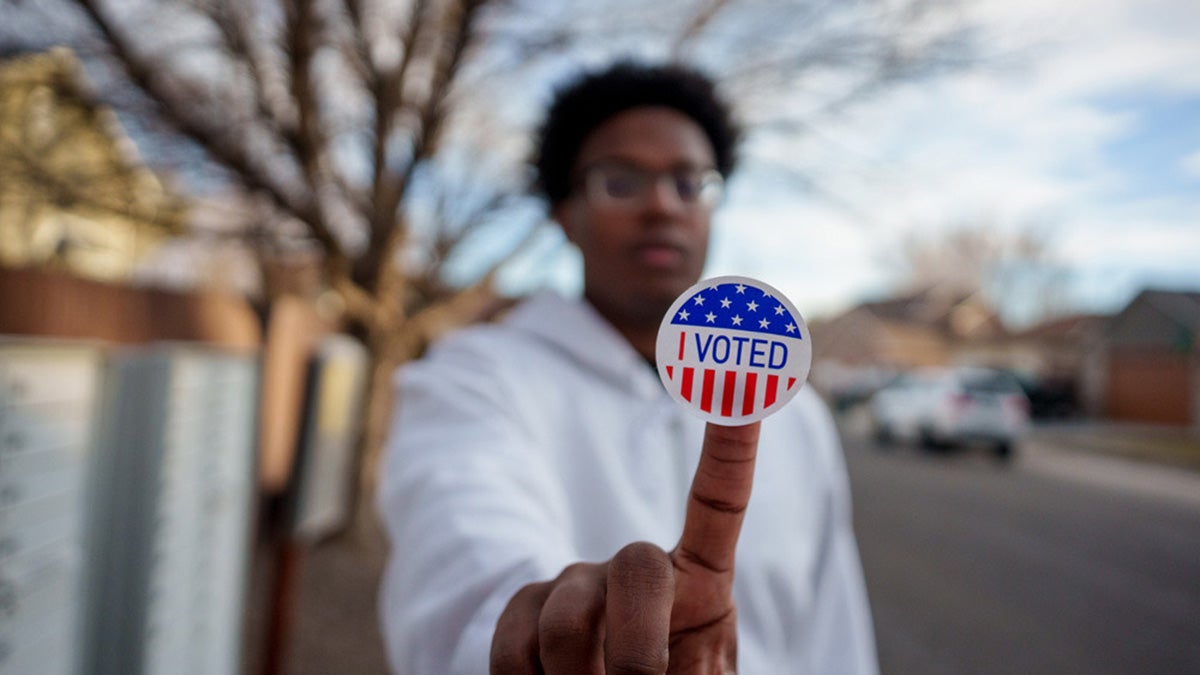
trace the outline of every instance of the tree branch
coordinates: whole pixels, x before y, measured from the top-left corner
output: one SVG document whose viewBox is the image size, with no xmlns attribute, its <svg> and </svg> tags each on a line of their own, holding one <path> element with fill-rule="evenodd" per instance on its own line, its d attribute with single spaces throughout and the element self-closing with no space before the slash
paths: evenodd
<svg viewBox="0 0 1200 675">
<path fill-rule="evenodd" d="M 268 195 L 277 207 L 311 226 L 315 220 L 311 198 L 292 194 L 272 177 L 267 169 L 250 158 L 246 144 L 207 122 L 197 110 L 198 106 L 175 95 L 163 72 L 161 64 L 152 64 L 136 53 L 124 36 L 105 15 L 95 0 L 76 0 L 106 41 L 117 61 L 125 70 L 134 84 L 157 104 L 159 116 L 166 122 L 207 152 L 218 163 L 237 175 L 251 189 Z M 314 228 L 314 236 L 335 255 L 342 255 L 340 244 L 327 232 L 321 232 Z"/>
<path fill-rule="evenodd" d="M 436 62 L 431 84 L 431 92 L 418 112 L 418 122 L 413 136 L 411 157 L 392 187 L 394 197 L 388 203 L 379 204 L 378 208 L 390 207 L 394 215 L 390 216 L 392 227 L 372 230 L 368 252 L 361 261 L 360 271 L 367 287 L 372 288 L 382 297 L 386 297 L 404 275 L 396 260 L 396 253 L 403 245 L 407 229 L 399 226 L 402 219 L 397 212 L 414 173 L 421 162 L 429 158 L 436 148 L 441 126 L 445 116 L 445 102 L 472 38 L 474 22 L 486 0 L 460 0 L 444 19 L 453 26 L 448 50 L 443 51 L 444 57 Z M 380 221 L 389 215 L 380 213 Z"/>
<path fill-rule="evenodd" d="M 691 43 L 696 39 L 713 20 L 716 15 L 729 4 L 727 0 L 709 0 L 708 4 L 697 11 L 688 22 L 683 30 L 675 39 L 669 52 L 673 61 L 679 61 L 683 59 L 685 50 L 689 48 Z"/>
<path fill-rule="evenodd" d="M 312 70 L 312 61 L 319 39 L 314 13 L 313 0 L 289 0 L 287 4 L 286 32 L 285 37 L 290 69 L 290 91 L 293 105 L 297 113 L 297 132 L 295 136 L 294 148 L 310 188 L 315 193 L 319 193 L 322 182 L 321 155 L 325 140 L 321 127 L 319 102 L 315 94 Z M 316 210 L 321 211 L 321 200 L 314 196 Z"/>
<path fill-rule="evenodd" d="M 414 0 L 401 42 L 403 52 L 400 62 L 393 69 L 376 80 L 374 141 L 372 151 L 372 211 L 369 218 L 369 232 L 370 242 L 366 259 L 359 265 L 358 278 L 370 279 L 376 276 L 384 254 L 379 248 L 391 232 L 399 227 L 396 212 L 402 199 L 401 176 L 388 166 L 388 148 L 397 114 L 402 105 L 404 85 L 410 69 L 428 10 L 429 0 Z"/>
<path fill-rule="evenodd" d="M 252 6 L 232 0 L 216 0 L 212 3 L 202 3 L 204 13 L 216 27 L 222 38 L 225 49 L 241 64 L 245 66 L 251 82 L 251 95 L 261 123 L 279 136 L 281 141 L 291 144 L 296 131 L 295 112 L 279 110 L 280 99 L 269 94 L 262 59 L 255 49 L 253 38 L 246 27 L 253 24 L 254 18 L 247 14 L 253 12 Z"/>
<path fill-rule="evenodd" d="M 237 175 L 249 189 L 267 194 L 276 206 L 304 223 L 325 252 L 325 264 L 331 283 L 345 298 L 348 309 L 364 316 L 372 314 L 363 306 L 371 301 L 369 294 L 354 285 L 350 275 L 350 263 L 342 245 L 329 229 L 313 194 L 291 194 L 272 177 L 267 169 L 250 158 L 247 144 L 209 123 L 197 112 L 197 106 L 174 95 L 160 64 L 151 65 L 134 50 L 123 35 L 99 7 L 96 0 L 76 0 L 105 39 L 119 62 L 136 85 L 158 104 L 161 116 L 181 133 L 194 141 L 216 161 Z"/>
<path fill-rule="evenodd" d="M 349 18 L 352 36 L 350 48 L 354 56 L 353 60 L 366 88 L 370 91 L 377 92 L 380 85 L 381 75 L 371 55 L 371 45 L 366 33 L 366 21 L 363 13 L 362 0 L 343 0 L 343 8 Z"/>
</svg>

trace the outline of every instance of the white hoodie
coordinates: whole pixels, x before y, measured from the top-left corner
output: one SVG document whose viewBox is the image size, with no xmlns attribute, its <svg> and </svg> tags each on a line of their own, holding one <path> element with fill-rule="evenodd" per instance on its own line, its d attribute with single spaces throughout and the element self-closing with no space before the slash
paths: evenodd
<svg viewBox="0 0 1200 675">
<path fill-rule="evenodd" d="M 400 370 L 398 400 L 381 480 L 379 504 L 392 546 L 383 584 L 380 610 L 390 664 L 398 675 L 487 674 L 492 631 L 508 600 L 522 585 L 552 579 L 570 563 L 606 561 L 628 542 L 649 541 L 669 551 L 680 536 L 688 491 L 701 446 L 703 423 L 673 403 L 651 366 L 589 305 L 544 293 L 521 304 L 501 324 L 464 329 L 436 345 L 427 357 Z M 734 592 L 738 615 L 738 672 L 746 675 L 876 673 L 877 667 L 870 617 L 851 523 L 848 486 L 838 438 L 826 407 L 806 388 L 786 407 L 762 423 L 754 488 L 739 541 Z"/>
</svg>

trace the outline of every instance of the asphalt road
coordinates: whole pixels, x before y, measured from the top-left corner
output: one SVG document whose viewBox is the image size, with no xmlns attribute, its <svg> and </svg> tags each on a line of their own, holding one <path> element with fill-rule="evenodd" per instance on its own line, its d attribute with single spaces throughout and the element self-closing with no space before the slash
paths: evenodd
<svg viewBox="0 0 1200 675">
<path fill-rule="evenodd" d="M 871 602 L 883 674 L 990 673 L 1200 673 L 1200 508 L 1196 503 L 1064 478 L 1062 472 L 1045 473 L 1019 460 L 1006 468 L 984 454 L 929 455 L 914 449 L 877 450 L 868 439 L 844 438 L 854 494 L 856 528 Z"/>
<path fill-rule="evenodd" d="M 1148 468 L 1072 458 L 1069 454 L 1019 454 L 1013 465 L 1003 468 L 983 454 L 927 455 L 911 448 L 881 452 L 853 433 L 843 436 L 854 494 L 855 522 L 874 618 L 883 675 L 1130 673 L 1200 674 L 1200 475 L 1147 475 Z M 297 581 L 285 674 L 386 673 L 374 604 L 384 549 L 376 531 L 371 536 L 348 534 L 306 551 Z M 247 632 L 246 674 L 262 672 L 269 561 L 260 555 Z"/>
</svg>

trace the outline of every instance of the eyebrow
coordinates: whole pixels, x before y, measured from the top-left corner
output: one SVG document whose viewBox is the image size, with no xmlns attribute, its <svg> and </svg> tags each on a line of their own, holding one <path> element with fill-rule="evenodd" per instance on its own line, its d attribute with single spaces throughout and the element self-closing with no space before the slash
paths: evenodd
<svg viewBox="0 0 1200 675">
<path fill-rule="evenodd" d="M 703 171 L 716 170 L 716 166 L 711 163 L 695 162 L 688 160 L 683 160 L 663 169 L 652 169 L 638 162 L 618 157 L 602 157 L 580 168 L 579 172 L 585 172 L 593 168 L 601 166 L 613 166 L 647 172 L 680 171 Z"/>
</svg>

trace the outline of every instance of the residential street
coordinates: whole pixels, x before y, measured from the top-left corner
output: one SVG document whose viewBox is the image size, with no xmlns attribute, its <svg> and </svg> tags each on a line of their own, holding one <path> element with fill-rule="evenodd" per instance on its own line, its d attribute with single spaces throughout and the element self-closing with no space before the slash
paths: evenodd
<svg viewBox="0 0 1200 675">
<path fill-rule="evenodd" d="M 881 451 L 853 429 L 844 436 L 855 501 L 855 521 L 874 614 L 882 671 L 886 675 L 954 673 L 1200 673 L 1200 473 L 1065 451 L 1057 446 L 1061 435 L 1034 438 L 1023 444 L 1013 465 L 1000 466 L 985 453 L 927 454 L 911 447 Z M 286 672 L 301 675 L 385 672 L 373 601 L 382 557 L 381 541 L 360 534 L 340 537 L 309 550 L 302 561 Z M 262 645 L 262 596 L 247 634 L 253 645 Z M 247 654 L 247 673 L 258 673 L 259 655 Z"/>
<path fill-rule="evenodd" d="M 908 447 L 882 451 L 860 436 L 845 439 L 855 499 L 855 521 L 874 614 L 883 673 L 1200 673 L 1200 503 L 1168 490 L 1159 495 L 1138 480 L 1120 481 L 1125 466 L 1108 459 L 1079 458 L 1081 472 L 1096 473 L 1096 461 L 1110 462 L 1108 481 L 1073 476 L 1069 457 L 1020 456 L 1012 466 L 1000 466 L 984 453 L 928 454 Z M 1191 484 L 1200 498 L 1200 482 L 1193 474 Z"/>
</svg>

